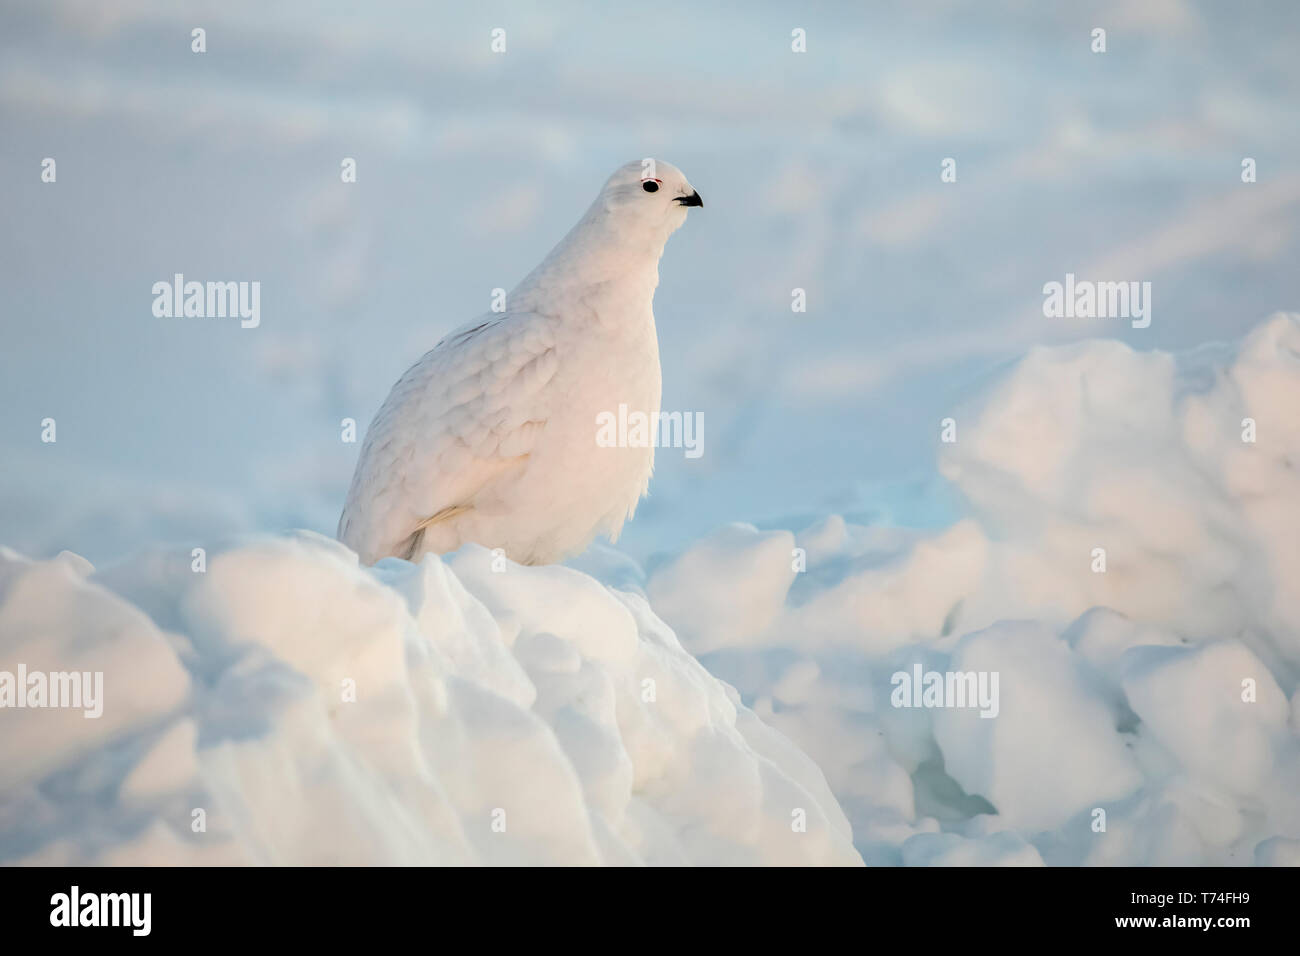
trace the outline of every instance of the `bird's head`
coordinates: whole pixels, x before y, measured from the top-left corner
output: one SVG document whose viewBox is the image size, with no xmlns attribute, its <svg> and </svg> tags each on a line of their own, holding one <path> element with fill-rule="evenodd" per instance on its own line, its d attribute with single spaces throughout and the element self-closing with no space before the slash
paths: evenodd
<svg viewBox="0 0 1300 956">
<path fill-rule="evenodd" d="M 684 223 L 689 207 L 704 206 L 701 197 L 679 169 L 668 163 L 650 158 L 628 162 L 613 173 L 603 187 L 599 201 L 610 216 L 632 228 L 643 227 L 670 233 Z"/>
<path fill-rule="evenodd" d="M 527 307 L 535 294 L 553 298 L 559 290 L 569 286 L 588 286 L 623 282 L 642 283 L 651 294 L 658 281 L 657 267 L 669 235 L 684 223 L 690 207 L 704 205 L 699 195 L 680 170 L 670 164 L 648 158 L 623 165 L 611 175 L 585 214 L 534 271 L 511 293 L 510 301 L 520 308 Z"/>
</svg>

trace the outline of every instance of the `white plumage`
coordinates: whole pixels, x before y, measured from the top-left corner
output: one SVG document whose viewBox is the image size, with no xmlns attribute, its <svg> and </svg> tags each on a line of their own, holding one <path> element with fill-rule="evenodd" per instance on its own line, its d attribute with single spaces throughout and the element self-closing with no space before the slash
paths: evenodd
<svg viewBox="0 0 1300 956">
<path fill-rule="evenodd" d="M 681 172 L 667 163 L 637 161 L 617 169 L 579 223 L 506 298 L 507 311 L 482 315 L 444 338 L 398 380 L 367 431 L 337 533 L 368 565 L 388 555 L 414 559 L 427 552 L 444 553 L 469 542 L 503 550 L 515 562 L 551 563 L 579 551 L 600 533 L 615 539 L 649 485 L 654 447 L 601 447 L 596 440 L 598 415 L 626 408 L 658 417 L 662 379 L 652 301 L 667 237 L 685 221 L 687 207 L 703 204 Z"/>
</svg>

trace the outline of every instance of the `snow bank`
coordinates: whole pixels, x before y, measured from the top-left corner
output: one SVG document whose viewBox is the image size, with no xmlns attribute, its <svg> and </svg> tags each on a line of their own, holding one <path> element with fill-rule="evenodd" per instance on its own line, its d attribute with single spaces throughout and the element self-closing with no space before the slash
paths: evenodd
<svg viewBox="0 0 1300 956">
<path fill-rule="evenodd" d="M 957 866 L 961 864 L 1300 864 L 1300 328 L 1300 317 L 1274 316 L 1237 345 L 1174 356 L 1103 341 L 1030 352 L 964 409 L 953 409 L 957 441 L 937 444 L 939 467 L 965 502 L 966 516 L 935 531 L 856 525 L 834 515 L 796 533 L 730 525 L 645 575 L 628 557 L 598 546 L 571 567 L 515 567 L 478 548 L 414 565 L 392 559 L 367 570 L 342 546 L 308 532 L 214 549 L 197 572 L 188 552 L 152 551 L 97 572 L 75 554 L 40 563 L 0 551 L 0 670 L 103 672 L 103 716 L 87 719 L 79 710 L 8 709 L 0 713 L 0 862 L 856 863 Z"/>
<path fill-rule="evenodd" d="M 1279 314 L 1232 348 L 1205 348 L 1186 355 L 1136 351 L 1111 340 L 1033 350 L 964 410 L 953 410 L 957 441 L 938 444 L 940 469 L 969 503 L 969 516 L 937 532 L 854 526 L 833 516 L 797 534 L 731 525 L 654 571 L 645 587 L 651 603 L 711 671 L 734 684 L 760 715 L 816 758 L 853 823 L 858 846 L 868 863 L 1239 864 L 1296 862 L 1300 852 L 1300 318 Z M 999 675 L 997 716 L 968 707 L 897 707 L 893 679 L 920 664 L 923 672 Z"/>
<path fill-rule="evenodd" d="M 103 716 L 87 718 L 80 708 L 0 710 L 0 862 L 11 863 L 856 864 L 849 826 L 816 765 L 740 703 L 734 691 L 708 674 L 638 596 L 613 591 L 571 568 L 520 568 L 473 547 L 446 563 L 430 557 L 417 566 L 392 559 L 368 571 L 344 547 L 312 533 L 261 538 L 210 552 L 199 570 L 188 552 L 155 550 L 99 572 L 73 554 L 40 563 L 0 550 L 0 672 L 103 672 Z"/>
</svg>

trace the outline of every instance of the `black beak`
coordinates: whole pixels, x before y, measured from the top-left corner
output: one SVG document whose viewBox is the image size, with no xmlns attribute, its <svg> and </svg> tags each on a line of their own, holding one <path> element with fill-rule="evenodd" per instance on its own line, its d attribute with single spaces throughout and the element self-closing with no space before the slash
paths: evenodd
<svg viewBox="0 0 1300 956">
<path fill-rule="evenodd" d="M 680 205 L 691 207 L 703 207 L 703 203 L 702 199 L 697 191 L 693 191 L 689 196 L 677 197 L 675 201 Z"/>
</svg>

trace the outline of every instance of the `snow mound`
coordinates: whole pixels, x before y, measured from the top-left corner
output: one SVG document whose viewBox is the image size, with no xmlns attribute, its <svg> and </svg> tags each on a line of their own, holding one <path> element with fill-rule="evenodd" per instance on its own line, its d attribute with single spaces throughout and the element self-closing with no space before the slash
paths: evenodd
<svg viewBox="0 0 1300 956">
<path fill-rule="evenodd" d="M 1033 350 L 964 409 L 953 410 L 956 441 L 938 443 L 940 469 L 969 505 L 966 517 L 933 532 L 857 525 L 833 515 L 796 534 L 733 524 L 653 571 L 645 587 L 651 603 L 710 671 L 733 683 L 760 717 L 785 733 L 818 761 L 853 824 L 858 847 L 869 864 L 1294 864 L 1300 839 L 1300 370 L 1300 317 L 1278 314 L 1233 347 L 1206 347 L 1185 355 L 1136 351 L 1112 340 Z M 895 698 L 897 674 L 998 675 L 997 713 Z"/>
<path fill-rule="evenodd" d="M 445 562 L 431 556 L 416 565 L 392 559 L 365 570 L 345 547 L 312 533 L 256 538 L 205 554 L 155 550 L 99 572 L 74 554 L 39 563 L 0 549 L 0 672 L 102 672 L 104 706 L 98 719 L 75 709 L 11 709 L 0 715 L 0 862 L 111 864 L 860 864 L 847 821 L 816 766 L 690 656 L 639 596 L 615 591 L 568 567 L 518 567 L 472 546 Z"/>
</svg>

